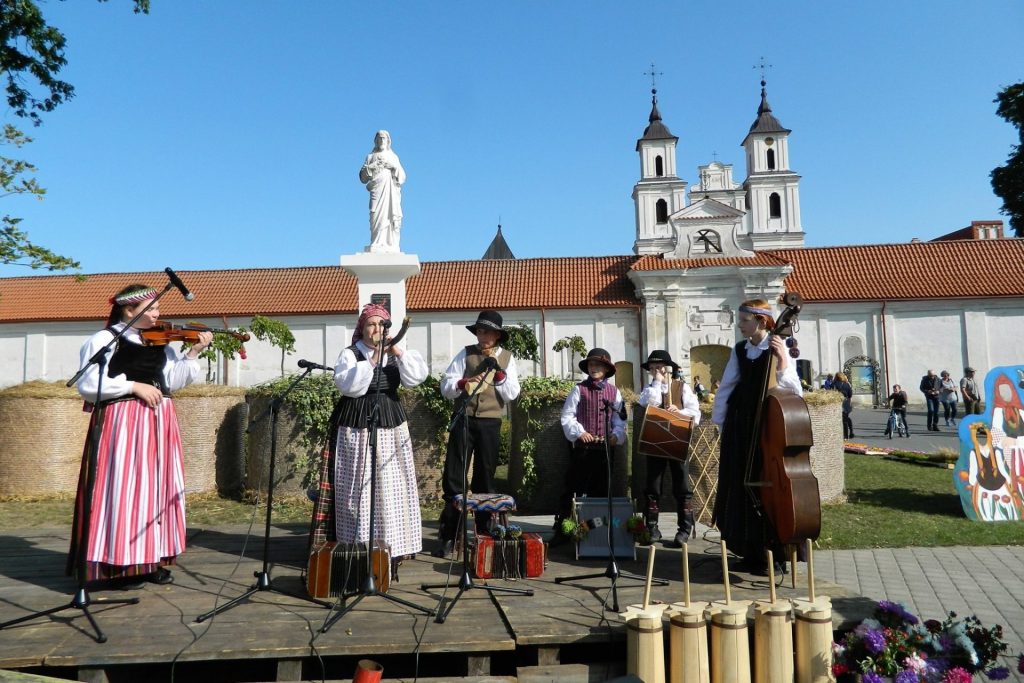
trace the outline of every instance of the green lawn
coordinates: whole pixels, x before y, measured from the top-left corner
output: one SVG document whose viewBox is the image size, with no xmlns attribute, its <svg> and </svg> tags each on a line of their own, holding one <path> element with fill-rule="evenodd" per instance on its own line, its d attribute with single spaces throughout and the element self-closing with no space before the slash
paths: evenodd
<svg viewBox="0 0 1024 683">
<path fill-rule="evenodd" d="M 848 503 L 823 507 L 820 543 L 823 548 L 864 548 L 922 546 L 1024 544 L 1024 522 L 988 523 L 974 522 L 966 518 L 952 482 L 953 471 L 949 469 L 894 461 L 878 457 L 847 454 L 845 458 Z"/>
</svg>

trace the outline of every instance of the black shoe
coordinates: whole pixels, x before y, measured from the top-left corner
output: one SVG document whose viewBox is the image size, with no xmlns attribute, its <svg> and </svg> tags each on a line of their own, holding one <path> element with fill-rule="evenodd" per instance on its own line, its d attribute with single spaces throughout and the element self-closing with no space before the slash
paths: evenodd
<svg viewBox="0 0 1024 683">
<path fill-rule="evenodd" d="M 662 539 L 662 534 L 659 529 L 657 525 L 653 525 L 649 527 L 650 538 L 650 542 L 642 545 L 649 545 Z"/>
<path fill-rule="evenodd" d="M 442 558 L 450 556 L 454 550 L 454 541 L 449 539 L 450 540 L 441 540 L 439 546 L 432 551 L 432 555 L 435 557 Z"/>
<path fill-rule="evenodd" d="M 169 569 L 162 567 L 155 572 L 149 575 L 147 580 L 152 583 L 160 585 L 168 585 L 174 583 L 174 577 Z"/>
</svg>

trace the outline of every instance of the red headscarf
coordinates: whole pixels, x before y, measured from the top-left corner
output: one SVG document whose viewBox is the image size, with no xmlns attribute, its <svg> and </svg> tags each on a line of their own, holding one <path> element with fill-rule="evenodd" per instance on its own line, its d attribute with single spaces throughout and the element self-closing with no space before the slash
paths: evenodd
<svg viewBox="0 0 1024 683">
<path fill-rule="evenodd" d="M 362 339 L 362 331 L 366 321 L 369 317 L 377 316 L 385 320 L 391 320 L 390 314 L 383 305 L 370 303 L 364 306 L 357 322 L 356 328 L 353 334 L 351 343 L 354 344 Z"/>
</svg>

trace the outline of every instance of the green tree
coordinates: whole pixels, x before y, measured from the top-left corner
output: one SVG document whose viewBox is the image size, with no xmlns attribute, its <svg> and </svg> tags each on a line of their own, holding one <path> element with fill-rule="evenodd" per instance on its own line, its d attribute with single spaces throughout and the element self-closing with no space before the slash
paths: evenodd
<svg viewBox="0 0 1024 683">
<path fill-rule="evenodd" d="M 1009 216 L 1009 224 L 1017 237 L 1024 237 L 1024 82 L 1008 86 L 1000 91 L 994 101 L 998 104 L 997 111 L 998 115 L 1017 128 L 1020 144 L 1011 145 L 1011 152 L 1005 165 L 996 168 L 990 173 L 994 193 L 1003 199 L 1002 213 Z"/>
<path fill-rule="evenodd" d="M 253 334 L 258 340 L 267 341 L 272 345 L 281 349 L 281 376 L 285 375 L 284 363 L 286 353 L 293 353 L 295 349 L 295 339 L 293 334 L 285 323 L 261 315 L 257 315 L 252 318 L 250 328 Z"/>
<path fill-rule="evenodd" d="M 24 265 L 34 269 L 44 268 L 51 271 L 59 270 L 76 269 L 80 267 L 79 262 L 32 243 L 19 227 L 22 219 L 5 213 L 0 219 L 0 263 Z M 36 167 L 27 161 L 16 159 L 0 154 L 0 197 L 9 197 L 15 195 L 33 196 L 39 200 L 43 199 L 45 191 L 34 178 L 25 176 L 36 171 Z M 0 144 L 13 146 L 18 149 L 32 140 L 11 124 L 5 124 Z"/>
<path fill-rule="evenodd" d="M 583 338 L 578 335 L 571 335 L 558 340 L 552 348 L 555 352 L 569 351 L 569 362 L 566 367 L 567 371 L 567 378 L 572 379 L 575 373 L 575 359 L 576 355 L 584 356 L 587 351 L 587 347 Z"/>
<path fill-rule="evenodd" d="M 0 71 L 6 79 L 5 91 L 9 108 L 18 117 L 27 119 L 37 126 L 42 122 L 40 114 L 52 111 L 59 105 L 74 96 L 74 87 L 58 77 L 60 70 L 68 63 L 64 54 L 66 38 L 60 30 L 47 23 L 37 2 L 33 0 L 0 0 Z M 24 265 L 34 269 L 65 270 L 80 267 L 78 262 L 32 243 L 19 225 L 22 219 L 3 214 L 0 224 L 0 263 Z M 36 168 L 28 162 L 0 155 L 0 198 L 24 193 L 43 199 L 45 191 L 33 178 L 27 178 L 22 174 L 34 172 Z M 5 123 L 1 144 L 19 148 L 32 140 L 14 126 Z M 148 13 L 151 0 L 134 0 L 134 12 Z"/>
<path fill-rule="evenodd" d="M 521 323 L 505 325 L 504 330 L 508 335 L 502 346 L 507 349 L 518 359 L 539 362 L 539 343 L 533 329 Z"/>
</svg>

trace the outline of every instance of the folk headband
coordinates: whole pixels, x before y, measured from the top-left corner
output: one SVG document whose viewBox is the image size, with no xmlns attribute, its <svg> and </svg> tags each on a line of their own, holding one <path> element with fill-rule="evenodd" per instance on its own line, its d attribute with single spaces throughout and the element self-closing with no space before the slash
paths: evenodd
<svg viewBox="0 0 1024 683">
<path fill-rule="evenodd" d="M 770 309 L 766 308 L 751 307 L 751 306 L 742 305 L 738 308 L 740 312 L 744 312 L 756 315 L 762 315 L 771 316 L 774 314 Z"/>
<path fill-rule="evenodd" d="M 133 289 L 111 298 L 109 302 L 113 305 L 124 306 L 139 303 L 156 297 L 157 291 L 151 287 L 143 287 L 145 288 Z"/>
</svg>

